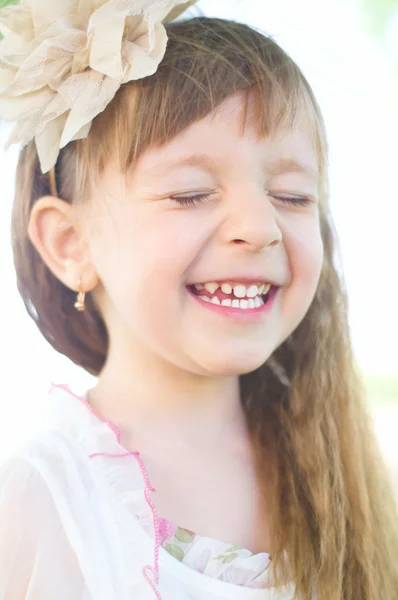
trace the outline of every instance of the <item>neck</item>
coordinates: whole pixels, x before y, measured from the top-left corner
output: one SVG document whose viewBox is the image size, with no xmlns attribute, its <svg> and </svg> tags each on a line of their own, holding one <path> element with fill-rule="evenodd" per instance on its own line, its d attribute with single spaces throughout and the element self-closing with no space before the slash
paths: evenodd
<svg viewBox="0 0 398 600">
<path fill-rule="evenodd" d="M 247 440 L 246 422 L 240 400 L 239 376 L 218 377 L 192 374 L 156 357 L 145 355 L 141 349 L 139 355 L 127 358 L 125 353 L 110 352 L 107 362 L 98 379 L 97 385 L 88 392 L 88 401 L 101 417 L 114 423 L 119 429 L 126 445 L 133 449 L 143 449 L 149 445 L 160 444 L 166 439 L 170 443 L 194 450 L 215 448 L 224 443 L 229 447 L 231 442 L 235 446 Z"/>
</svg>

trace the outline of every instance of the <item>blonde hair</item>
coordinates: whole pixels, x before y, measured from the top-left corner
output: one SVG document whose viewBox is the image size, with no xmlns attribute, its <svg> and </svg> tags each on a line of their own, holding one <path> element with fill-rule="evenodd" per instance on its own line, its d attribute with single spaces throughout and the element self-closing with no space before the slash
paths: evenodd
<svg viewBox="0 0 398 600">
<path fill-rule="evenodd" d="M 153 76 L 122 86 L 112 103 L 95 119 L 88 138 L 70 143 L 61 153 L 55 170 L 59 196 L 68 203 L 83 203 L 88 191 L 108 163 L 115 160 L 127 177 L 141 153 L 149 147 L 165 144 L 187 126 L 209 114 L 232 94 L 253 92 L 257 100 L 258 136 L 265 136 L 294 126 L 304 116 L 316 149 L 320 176 L 320 225 L 324 248 L 324 262 L 316 295 L 304 320 L 264 365 L 252 373 L 240 377 L 242 401 L 255 450 L 258 475 L 269 517 L 271 530 L 272 574 L 278 587 L 283 585 L 292 577 L 296 586 L 296 598 L 307 600 L 316 589 L 318 600 L 393 600 L 398 598 L 398 522 L 397 507 L 388 473 L 379 449 L 356 368 L 349 336 L 345 287 L 336 262 L 336 238 L 329 209 L 326 135 L 322 117 L 311 88 L 295 63 L 271 38 L 241 23 L 200 17 L 167 25 L 169 40 L 164 60 Z M 37 199 L 50 193 L 49 177 L 41 173 L 33 142 L 21 151 L 12 219 L 12 239 L 19 291 L 31 316 L 53 347 L 96 376 L 104 365 L 109 339 L 104 321 L 90 296 L 85 314 L 74 310 L 75 294 L 54 277 L 31 244 L 27 233 L 30 210 Z"/>
</svg>

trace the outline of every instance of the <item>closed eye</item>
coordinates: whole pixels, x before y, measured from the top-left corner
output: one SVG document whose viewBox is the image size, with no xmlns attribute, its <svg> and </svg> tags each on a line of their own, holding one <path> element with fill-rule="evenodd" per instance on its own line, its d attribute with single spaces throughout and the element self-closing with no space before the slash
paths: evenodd
<svg viewBox="0 0 398 600">
<path fill-rule="evenodd" d="M 311 204 L 312 202 L 309 198 L 300 196 L 285 196 L 273 194 L 268 194 L 272 197 L 281 202 L 295 206 L 307 206 Z"/>
<path fill-rule="evenodd" d="M 207 194 L 200 193 L 202 194 L 189 195 L 185 196 L 177 196 L 171 197 L 171 199 L 181 205 L 189 206 L 193 206 L 201 203 L 206 202 L 211 194 L 207 193 Z M 272 194 L 268 195 L 283 203 L 288 204 L 294 206 L 307 206 L 311 204 L 311 200 L 309 198 L 300 196 L 288 196 Z"/>
<path fill-rule="evenodd" d="M 208 199 L 211 194 L 207 193 L 209 194 L 199 194 L 184 196 L 177 196 L 171 197 L 172 200 L 182 205 L 188 205 L 192 206 L 196 204 L 199 204 L 204 202 Z"/>
</svg>

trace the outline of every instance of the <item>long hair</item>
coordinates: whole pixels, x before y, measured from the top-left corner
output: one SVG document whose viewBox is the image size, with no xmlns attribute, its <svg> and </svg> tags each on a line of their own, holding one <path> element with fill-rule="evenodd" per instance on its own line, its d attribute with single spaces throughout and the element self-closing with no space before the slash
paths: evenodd
<svg viewBox="0 0 398 600">
<path fill-rule="evenodd" d="M 208 115 L 232 94 L 256 95 L 258 135 L 263 137 L 290 128 L 305 119 L 317 155 L 320 178 L 320 225 L 324 248 L 324 261 L 317 291 L 304 320 L 261 368 L 240 377 L 241 398 L 255 451 L 257 473 L 270 520 L 271 568 L 276 587 L 294 579 L 297 599 L 308 600 L 315 591 L 319 600 L 398 600 L 398 522 L 397 507 L 387 469 L 378 446 L 352 352 L 348 327 L 346 290 L 338 263 L 337 244 L 329 207 L 327 140 L 322 116 L 313 92 L 299 68 L 272 38 L 245 25 L 226 20 L 202 17 L 167 24 L 169 40 L 165 56 L 155 75 L 122 86 L 106 110 L 95 119 L 88 137 L 71 143 L 61 151 L 55 170 L 59 195 L 66 203 L 84 203 L 89 190 L 110 160 L 115 160 L 127 178 L 143 150 L 167 143 L 187 126 Z M 34 201 L 50 193 L 49 178 L 41 173 L 34 142 L 21 150 L 12 218 L 12 240 L 18 287 L 28 312 L 52 347 L 92 374 L 99 375 L 105 362 L 108 348 L 108 333 L 100 313 L 89 294 L 86 313 L 78 313 L 72 308 L 76 295 L 52 275 L 27 237 L 29 217 Z"/>
</svg>

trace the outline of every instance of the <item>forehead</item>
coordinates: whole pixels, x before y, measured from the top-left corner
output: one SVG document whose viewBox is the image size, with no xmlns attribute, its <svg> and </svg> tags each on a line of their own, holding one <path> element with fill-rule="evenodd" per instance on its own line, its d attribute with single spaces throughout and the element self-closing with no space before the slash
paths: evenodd
<svg viewBox="0 0 398 600">
<path fill-rule="evenodd" d="M 245 98 L 244 94 L 237 94 L 228 98 L 212 113 L 188 126 L 174 138 L 163 146 L 146 150 L 139 158 L 135 166 L 135 172 L 155 176 L 182 166 L 198 166 L 211 171 L 218 165 L 228 167 L 238 160 L 244 159 L 263 160 L 272 171 L 272 166 L 278 167 L 278 171 L 302 172 L 313 180 L 318 179 L 318 164 L 316 152 L 307 118 L 304 113 L 302 119 L 298 118 L 293 127 L 280 129 L 267 136 L 259 136 L 257 105 L 254 97 Z"/>
<path fill-rule="evenodd" d="M 269 133 L 265 134 L 260 131 L 259 106 L 254 93 L 246 95 L 239 93 L 228 98 L 212 113 L 196 124 L 209 131 L 213 129 L 224 130 L 225 134 L 232 136 L 238 141 L 257 142 L 270 146 L 284 148 L 289 146 L 293 150 L 302 151 L 306 149 L 310 154 L 315 154 L 315 144 L 313 144 L 313 128 L 307 113 L 303 108 L 297 111 L 297 115 L 294 122 L 290 125 L 286 124 L 274 129 L 269 123 Z"/>
</svg>

